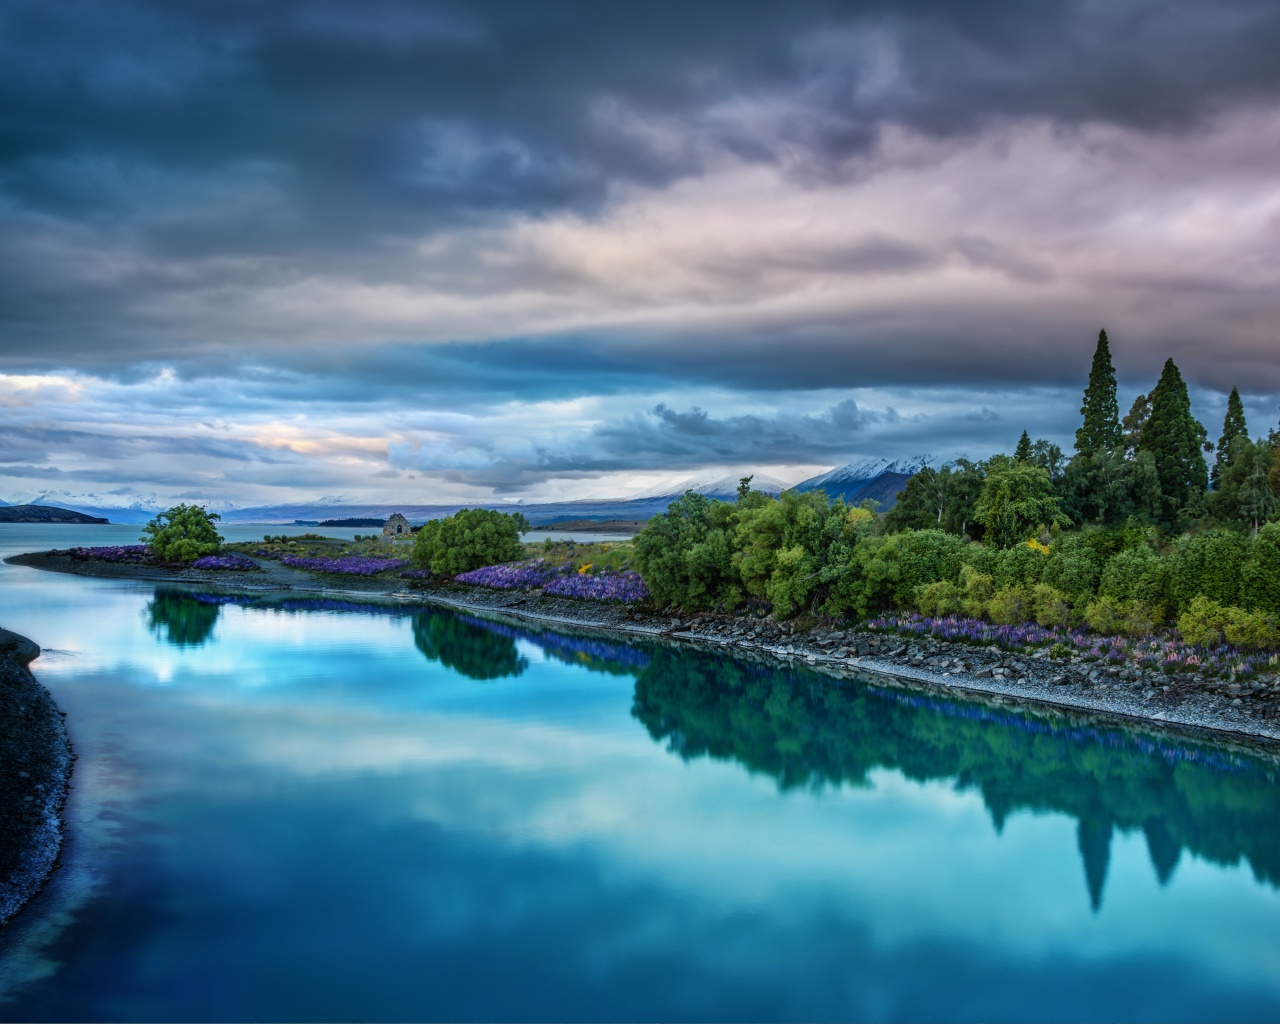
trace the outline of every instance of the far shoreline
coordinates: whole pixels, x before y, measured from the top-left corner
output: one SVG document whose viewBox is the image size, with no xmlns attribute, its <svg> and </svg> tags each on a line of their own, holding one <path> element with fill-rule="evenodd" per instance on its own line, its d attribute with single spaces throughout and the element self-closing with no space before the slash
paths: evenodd
<svg viewBox="0 0 1280 1024">
<path fill-rule="evenodd" d="M 1274 696 L 1262 702 L 1259 715 L 1241 701 L 1203 691 L 1187 694 L 1153 686 L 1140 695 L 1112 685 L 1096 668 L 1076 671 L 1064 685 L 1058 666 L 1039 664 L 1044 652 L 979 646 L 851 627 L 795 633 L 762 620 L 719 614 L 697 615 L 686 622 L 672 615 L 637 611 L 633 606 L 592 603 L 522 591 L 505 591 L 454 583 L 415 586 L 405 579 L 327 576 L 271 563 L 261 572 L 176 569 L 75 559 L 61 552 L 35 552 L 6 557 L 5 563 L 76 575 L 217 588 L 234 591 L 352 597 L 436 606 L 545 623 L 721 649 L 779 664 L 797 664 L 836 678 L 874 675 L 914 689 L 961 694 L 999 704 L 1040 706 L 1075 715 L 1100 715 L 1126 725 L 1184 734 L 1204 742 L 1242 742 L 1280 756 L 1280 719 Z"/>
</svg>

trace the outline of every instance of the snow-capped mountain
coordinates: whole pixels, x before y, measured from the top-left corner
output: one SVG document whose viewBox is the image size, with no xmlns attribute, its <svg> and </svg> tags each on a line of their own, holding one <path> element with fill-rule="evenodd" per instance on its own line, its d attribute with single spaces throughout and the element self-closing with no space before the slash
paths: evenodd
<svg viewBox="0 0 1280 1024">
<path fill-rule="evenodd" d="M 928 457 L 919 456 L 911 458 L 892 460 L 874 457 L 867 458 L 841 466 L 797 484 L 794 489 L 803 492 L 824 490 L 829 499 L 841 498 L 847 504 L 854 505 L 868 498 L 879 502 L 880 510 L 884 511 L 896 504 L 896 496 L 908 479 L 930 462 Z"/>
<path fill-rule="evenodd" d="M 195 499 L 176 499 L 162 498 L 156 495 L 121 494 L 77 493 L 64 490 L 45 490 L 33 494 L 16 496 L 12 504 L 48 506 L 72 510 L 91 516 L 108 518 L 114 523 L 145 523 L 159 513 L 185 500 L 188 504 L 200 504 L 212 511 L 223 513 L 239 508 L 235 503 L 224 501 L 203 501 Z"/>
<path fill-rule="evenodd" d="M 790 487 L 786 483 L 767 474 L 742 472 L 718 477 L 693 477 L 672 485 L 664 485 L 638 496 L 635 500 L 662 498 L 675 498 L 690 490 L 718 500 L 736 500 L 739 483 L 744 476 L 752 475 L 751 488 L 775 495 Z"/>
</svg>

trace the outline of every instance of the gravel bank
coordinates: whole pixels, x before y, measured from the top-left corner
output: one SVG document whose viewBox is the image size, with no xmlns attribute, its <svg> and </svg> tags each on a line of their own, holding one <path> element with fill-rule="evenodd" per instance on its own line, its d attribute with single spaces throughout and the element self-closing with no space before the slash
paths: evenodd
<svg viewBox="0 0 1280 1024">
<path fill-rule="evenodd" d="M 84 575 L 199 584 L 246 590 L 277 590 L 428 603 L 516 615 L 523 618 L 731 648 L 738 654 L 806 664 L 816 670 L 844 676 L 873 673 L 915 686 L 983 695 L 997 702 L 1026 703 L 1142 721 L 1162 727 L 1226 735 L 1269 746 L 1280 739 L 1280 692 L 1274 687 L 1165 676 L 1126 665 L 1110 666 L 1077 658 L 1057 662 L 1043 650 L 1016 651 L 863 630 L 819 628 L 799 633 L 771 620 L 711 615 L 683 619 L 645 614 L 623 606 L 596 604 L 543 595 L 450 584 L 421 587 L 399 578 L 334 577 L 302 571 L 259 559 L 263 571 L 239 573 L 159 568 L 77 560 L 57 551 L 11 556 L 10 563 Z"/>
<path fill-rule="evenodd" d="M 55 867 L 62 842 L 61 812 L 67 793 L 73 758 L 61 713 L 46 689 L 36 680 L 27 666 L 41 653 L 39 647 L 24 637 L 0 628 L 0 925 L 7 923 L 26 902 L 37 893 Z"/>
</svg>

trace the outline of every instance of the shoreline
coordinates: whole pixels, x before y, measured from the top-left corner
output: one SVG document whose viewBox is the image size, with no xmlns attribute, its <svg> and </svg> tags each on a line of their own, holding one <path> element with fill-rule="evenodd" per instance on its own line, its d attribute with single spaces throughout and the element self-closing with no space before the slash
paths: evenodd
<svg viewBox="0 0 1280 1024">
<path fill-rule="evenodd" d="M 59 862 L 64 826 L 61 815 L 67 798 L 74 756 L 61 713 L 48 690 L 33 675 L 28 665 L 40 656 L 40 647 L 27 638 L 0 628 L 0 927 L 6 924 L 42 889 Z"/>
<path fill-rule="evenodd" d="M 1000 705 L 1040 706 L 1075 715 L 1096 715 L 1160 730 L 1191 734 L 1200 740 L 1237 742 L 1274 749 L 1280 742 L 1280 693 L 1274 688 L 1222 694 L 1138 673 L 1125 677 L 1126 668 L 1090 662 L 1065 664 L 1050 660 L 1045 649 L 1014 650 L 854 628 L 822 628 L 797 633 L 773 620 L 716 614 L 696 615 L 685 621 L 672 615 L 641 612 L 629 606 L 597 604 L 519 591 L 506 591 L 452 584 L 411 588 L 404 579 L 330 578 L 268 562 L 262 573 L 234 573 L 82 561 L 49 551 L 9 557 L 6 562 L 69 574 L 209 586 L 225 589 L 384 599 L 511 616 L 520 619 L 731 650 L 737 655 L 764 658 L 779 664 L 798 664 L 840 679 L 872 674 L 913 688 L 982 699 Z"/>
</svg>

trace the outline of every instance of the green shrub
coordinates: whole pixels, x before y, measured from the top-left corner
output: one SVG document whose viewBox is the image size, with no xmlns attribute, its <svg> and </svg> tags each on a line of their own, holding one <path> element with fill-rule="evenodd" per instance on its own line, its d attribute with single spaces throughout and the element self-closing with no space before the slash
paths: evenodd
<svg viewBox="0 0 1280 1024">
<path fill-rule="evenodd" d="M 1209 647 L 1221 645 L 1225 638 L 1225 629 L 1228 617 L 1225 608 L 1220 604 L 1203 595 L 1198 595 L 1190 601 L 1189 606 L 1178 618 L 1178 630 L 1183 640 L 1190 644 Z"/>
<path fill-rule="evenodd" d="M 1091 551 L 1078 545 L 1064 550 L 1054 550 L 1041 576 L 1041 581 L 1066 594 L 1076 602 L 1086 602 L 1096 594 L 1100 573 L 1098 557 Z"/>
<path fill-rule="evenodd" d="M 141 540 L 148 545 L 156 556 L 167 561 L 191 561 L 206 555 L 216 554 L 224 541 L 214 525 L 220 518 L 219 514 L 209 512 L 201 506 L 181 504 L 158 515 L 143 528 Z"/>
<path fill-rule="evenodd" d="M 1141 602 L 1133 599 L 1121 600 L 1108 596 L 1102 596 L 1088 603 L 1084 614 L 1085 620 L 1092 630 L 1108 635 L 1126 635 L 1138 637 L 1150 635 L 1154 629 L 1151 611 Z"/>
<path fill-rule="evenodd" d="M 519 559 L 523 553 L 520 537 L 530 526 L 521 513 L 506 513 L 485 509 L 466 509 L 442 519 L 429 521 L 415 535 L 412 553 L 414 563 L 435 573 L 452 576 L 485 566 Z"/>
<path fill-rule="evenodd" d="M 1188 609 L 1196 595 L 1203 595 L 1223 606 L 1240 605 L 1242 569 L 1250 553 L 1249 540 L 1242 534 L 1225 530 L 1212 530 L 1182 538 L 1175 544 L 1172 556 L 1174 590 L 1179 608 Z"/>
<path fill-rule="evenodd" d="M 1044 571 L 1050 560 L 1050 556 L 1025 544 L 1021 544 L 998 552 L 998 558 L 993 575 L 996 587 L 1013 586 L 1032 587 L 1040 582 Z"/>
<path fill-rule="evenodd" d="M 991 621 L 998 625 L 1016 625 L 1027 621 L 1032 618 L 1033 601 L 1031 595 L 1025 588 L 1007 586 L 994 593 L 987 603 L 987 613 Z"/>
<path fill-rule="evenodd" d="M 963 611 L 963 592 L 953 581 L 943 580 L 921 586 L 918 590 L 916 604 L 921 613 L 928 616 L 943 616 L 959 614 Z"/>
<path fill-rule="evenodd" d="M 1227 642 L 1242 647 L 1262 649 L 1272 649 L 1280 646 L 1280 626 L 1275 617 L 1261 612 L 1251 612 L 1238 608 L 1228 608 L 1226 612 L 1226 619 L 1223 630 Z"/>
<path fill-rule="evenodd" d="M 987 614 L 988 604 L 994 592 L 992 575 L 980 572 L 970 565 L 963 565 L 960 571 L 960 585 L 962 592 L 962 610 L 965 615 L 974 618 L 982 618 Z"/>
<path fill-rule="evenodd" d="M 1244 607 L 1280 616 L 1280 523 L 1270 523 L 1262 527 L 1250 547 L 1249 555 L 1241 570 L 1241 602 Z"/>
<path fill-rule="evenodd" d="M 1035 620 L 1038 624 L 1047 628 L 1054 627 L 1065 627 L 1070 623 L 1072 615 L 1071 603 L 1067 595 L 1046 584 L 1037 584 L 1032 590 L 1032 606 Z"/>
</svg>

